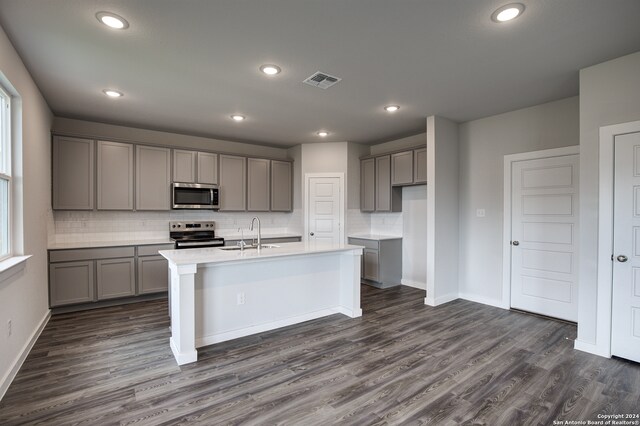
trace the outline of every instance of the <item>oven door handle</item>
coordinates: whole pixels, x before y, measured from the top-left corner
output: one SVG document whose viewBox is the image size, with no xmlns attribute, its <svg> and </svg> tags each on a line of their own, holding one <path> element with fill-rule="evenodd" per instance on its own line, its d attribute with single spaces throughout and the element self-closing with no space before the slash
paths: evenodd
<svg viewBox="0 0 640 426">
<path fill-rule="evenodd" d="M 221 241 L 202 241 L 200 242 L 177 242 L 177 246 L 180 247 L 188 247 L 207 246 L 223 246 L 225 242 Z"/>
</svg>

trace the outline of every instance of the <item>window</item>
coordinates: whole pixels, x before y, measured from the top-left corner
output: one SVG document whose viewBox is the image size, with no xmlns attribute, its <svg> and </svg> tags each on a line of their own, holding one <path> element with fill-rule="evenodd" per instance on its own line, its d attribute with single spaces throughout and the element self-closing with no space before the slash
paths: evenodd
<svg viewBox="0 0 640 426">
<path fill-rule="evenodd" d="M 10 231 L 11 227 L 10 223 L 11 201 L 11 158 L 10 105 L 10 97 L 6 91 L 0 85 L 0 260 L 11 256 Z"/>
</svg>

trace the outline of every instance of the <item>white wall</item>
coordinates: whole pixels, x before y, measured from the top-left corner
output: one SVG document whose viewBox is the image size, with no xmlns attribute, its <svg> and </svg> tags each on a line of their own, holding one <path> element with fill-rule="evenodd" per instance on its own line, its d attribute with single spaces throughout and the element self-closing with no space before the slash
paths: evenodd
<svg viewBox="0 0 640 426">
<path fill-rule="evenodd" d="M 608 342 L 604 341 L 604 333 L 597 333 L 600 327 L 610 327 L 610 318 L 600 318 L 597 306 L 597 278 L 598 206 L 599 128 L 602 126 L 640 120 L 640 52 L 623 57 L 581 70 L 580 75 L 580 213 L 580 277 L 578 327 L 578 340 L 586 350 L 592 344 L 594 353 L 608 347 Z"/>
<path fill-rule="evenodd" d="M 402 190 L 403 194 L 402 207 L 402 224 L 403 246 L 402 284 L 426 290 L 426 269 L 425 254 L 427 250 L 427 189 L 425 185 L 404 187 Z"/>
<path fill-rule="evenodd" d="M 426 279 L 427 287 L 426 304 L 435 306 L 458 298 L 459 228 L 458 213 L 459 209 L 458 186 L 458 144 L 458 124 L 442 117 L 432 116 L 427 118 L 427 237 L 426 264 L 427 274 Z"/>
<path fill-rule="evenodd" d="M 459 248 L 459 291 L 462 298 L 500 306 L 502 297 L 503 167 L 505 155 L 574 145 L 578 144 L 579 121 L 578 98 L 574 97 L 460 124 L 459 143 L 459 188 L 460 198 L 459 219 L 460 223 Z M 485 209 L 486 216 L 482 218 L 476 217 L 476 209 Z"/>
<path fill-rule="evenodd" d="M 8 80 L 18 93 L 21 99 L 13 104 L 14 112 L 22 109 L 21 126 L 14 126 L 13 130 L 21 135 L 22 147 L 17 147 L 16 155 L 18 164 L 14 164 L 14 178 L 15 190 L 22 190 L 26 196 L 14 200 L 22 203 L 22 210 L 14 220 L 19 223 L 24 223 L 22 240 L 16 254 L 30 254 L 34 256 L 27 261 L 26 267 L 22 273 L 0 283 L 0 324 L 2 325 L 0 335 L 0 397 L 4 394 L 21 362 L 21 356 L 48 316 L 47 253 L 47 223 L 50 219 L 50 131 L 52 120 L 52 115 L 46 103 L 20 58 L 8 39 L 4 31 L 0 28 L 0 72 L 4 79 Z M 7 336 L 6 323 L 12 320 L 12 336 Z"/>
</svg>

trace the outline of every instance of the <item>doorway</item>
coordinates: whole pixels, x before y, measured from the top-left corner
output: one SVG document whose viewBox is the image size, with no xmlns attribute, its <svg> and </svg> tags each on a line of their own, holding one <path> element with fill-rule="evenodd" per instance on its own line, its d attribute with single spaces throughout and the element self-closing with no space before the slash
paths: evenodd
<svg viewBox="0 0 640 426">
<path fill-rule="evenodd" d="M 578 319 L 578 227 L 579 163 L 578 146 L 505 156 L 505 204 L 504 296 L 503 304 L 507 307 L 574 322 Z"/>
<path fill-rule="evenodd" d="M 323 173 L 321 174 L 305 174 L 305 241 L 323 242 L 337 244 L 345 241 L 344 198 L 344 173 Z"/>
</svg>

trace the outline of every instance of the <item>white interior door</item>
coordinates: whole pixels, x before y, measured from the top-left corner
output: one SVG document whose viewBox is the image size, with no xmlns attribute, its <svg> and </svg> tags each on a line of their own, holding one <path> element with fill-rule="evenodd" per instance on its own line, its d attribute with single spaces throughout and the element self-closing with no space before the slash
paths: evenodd
<svg viewBox="0 0 640 426">
<path fill-rule="evenodd" d="M 577 322 L 578 283 L 577 276 L 578 243 L 578 203 L 579 155 L 567 155 L 556 157 L 513 162 L 511 188 L 512 192 L 511 267 L 511 307 L 544 315 Z"/>
<path fill-rule="evenodd" d="M 613 355 L 640 362 L 640 132 L 616 136 L 614 145 L 615 157 L 614 188 L 614 225 L 612 331 L 611 350 Z"/>
<path fill-rule="evenodd" d="M 342 241 L 341 226 L 341 202 L 342 198 L 340 177 L 310 177 L 308 180 L 308 221 L 307 225 L 308 233 L 307 237 L 309 241 L 313 241 L 333 243 L 339 243 Z"/>
</svg>

